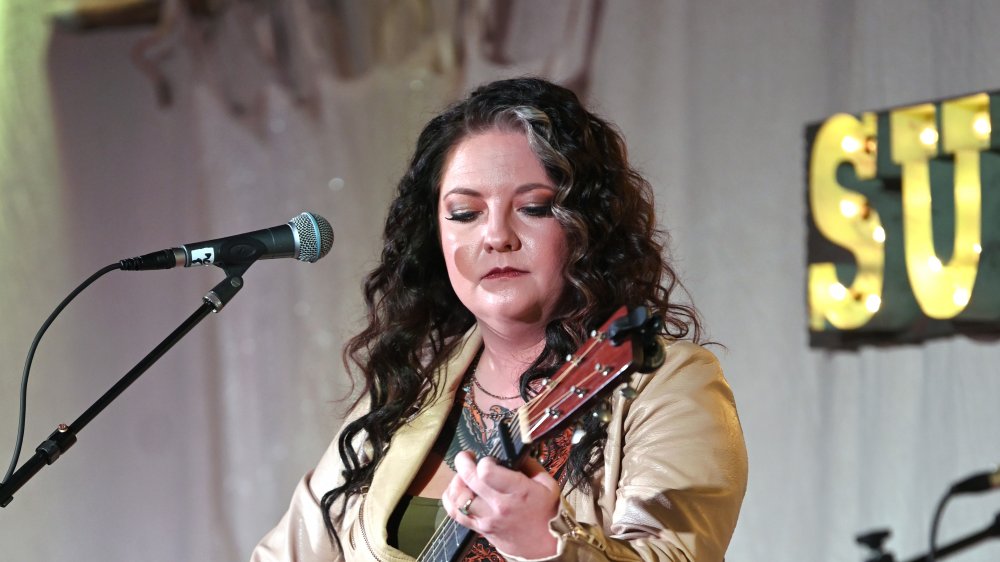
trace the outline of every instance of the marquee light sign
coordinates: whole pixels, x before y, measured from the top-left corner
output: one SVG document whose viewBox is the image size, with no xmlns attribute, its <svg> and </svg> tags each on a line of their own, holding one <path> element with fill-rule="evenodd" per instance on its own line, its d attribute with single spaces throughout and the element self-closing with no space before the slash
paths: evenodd
<svg viewBox="0 0 1000 562">
<path fill-rule="evenodd" d="M 813 346 L 837 347 L 871 343 L 911 342 L 953 333 L 1000 333 L 1000 131 L 995 136 L 991 126 L 1000 116 L 1000 92 L 991 92 L 856 115 L 839 114 L 807 127 L 808 267 L 808 306 L 810 338 Z"/>
</svg>

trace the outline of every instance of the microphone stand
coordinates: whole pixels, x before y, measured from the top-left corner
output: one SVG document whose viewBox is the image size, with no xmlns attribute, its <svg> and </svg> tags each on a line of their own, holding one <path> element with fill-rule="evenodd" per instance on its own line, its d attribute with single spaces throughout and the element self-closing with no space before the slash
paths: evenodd
<svg viewBox="0 0 1000 562">
<path fill-rule="evenodd" d="M 936 549 L 936 555 L 932 560 L 938 560 L 965 549 L 991 537 L 1000 537 L 1000 513 L 998 513 L 991 525 L 979 531 L 960 538 L 951 543 Z M 866 562 L 895 562 L 893 554 L 885 551 L 883 544 L 890 534 L 889 530 L 881 530 L 858 536 L 856 541 L 867 546 L 871 549 L 872 558 L 867 558 Z M 904 562 L 932 562 L 930 552 Z"/>
<path fill-rule="evenodd" d="M 210 313 L 220 311 L 243 286 L 242 276 L 253 262 L 223 267 L 227 277 L 204 296 L 201 306 L 136 365 L 70 425 L 59 424 L 56 430 L 36 448 L 35 455 L 12 474 L 9 480 L 0 485 L 0 507 L 6 507 L 13 500 L 13 496 L 20 488 L 46 465 L 51 465 L 76 442 L 76 435 L 183 337 Z"/>
<path fill-rule="evenodd" d="M 943 558 L 949 555 L 964 549 L 991 537 L 1000 537 L 1000 513 L 998 513 L 995 518 L 992 524 L 978 532 L 967 535 L 947 545 L 937 548 L 934 560 Z M 929 553 L 912 559 L 906 562 L 930 562 L 932 559 Z"/>
</svg>

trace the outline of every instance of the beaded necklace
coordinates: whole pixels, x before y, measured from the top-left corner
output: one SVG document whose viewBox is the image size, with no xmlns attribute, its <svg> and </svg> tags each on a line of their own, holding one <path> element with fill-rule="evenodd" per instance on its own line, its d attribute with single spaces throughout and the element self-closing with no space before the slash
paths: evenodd
<svg viewBox="0 0 1000 562">
<path fill-rule="evenodd" d="M 471 381 L 474 386 L 488 396 L 498 400 L 510 400 L 520 398 L 520 394 L 516 394 L 511 396 L 500 396 L 492 393 L 483 387 L 479 382 L 476 376 L 476 365 L 473 369 L 471 375 Z"/>
</svg>

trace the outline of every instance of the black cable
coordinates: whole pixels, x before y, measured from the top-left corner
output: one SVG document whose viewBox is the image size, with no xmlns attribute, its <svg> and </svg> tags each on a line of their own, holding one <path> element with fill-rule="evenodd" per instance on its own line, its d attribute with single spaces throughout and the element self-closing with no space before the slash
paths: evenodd
<svg viewBox="0 0 1000 562">
<path fill-rule="evenodd" d="M 941 499 L 939 502 L 932 521 L 929 538 L 929 550 L 926 558 L 928 562 L 935 562 L 938 553 L 937 544 L 937 536 L 941 518 L 945 507 L 948 501 L 954 494 L 954 490 L 950 489 Z"/>
<path fill-rule="evenodd" d="M 6 483 L 13 473 L 18 463 L 23 441 L 25 427 L 27 386 L 30 368 L 35 352 L 41 338 L 58 315 L 77 295 L 100 277 L 107 273 L 122 268 L 121 263 L 115 263 L 101 269 L 86 280 L 72 292 L 56 307 L 43 324 L 37 333 L 30 347 L 24 366 L 20 391 L 19 419 L 16 443 L 9 467 L 1 483 Z"/>
</svg>

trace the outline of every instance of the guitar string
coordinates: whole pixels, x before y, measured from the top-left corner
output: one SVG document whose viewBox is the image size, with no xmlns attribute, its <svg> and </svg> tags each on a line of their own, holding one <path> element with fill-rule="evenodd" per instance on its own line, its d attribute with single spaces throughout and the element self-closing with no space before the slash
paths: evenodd
<svg viewBox="0 0 1000 562">
<path fill-rule="evenodd" d="M 556 380 L 564 378 L 573 370 L 579 368 L 586 358 L 591 354 L 595 347 L 601 343 L 604 339 L 594 338 L 590 338 L 584 349 L 579 353 L 579 357 L 575 357 L 569 362 L 567 362 L 564 369 L 554 375 L 550 380 Z M 545 389 L 524 406 L 526 420 L 529 425 L 532 423 L 530 418 L 537 409 L 542 399 L 555 390 L 556 385 L 546 384 Z M 546 408 L 543 418 L 548 413 Z M 565 398 L 558 403 L 560 404 L 566 399 Z"/>
<path fill-rule="evenodd" d="M 540 414 L 533 424 L 529 424 L 529 434 L 534 434 L 538 429 L 551 415 L 551 408 L 559 406 L 577 397 L 573 392 L 569 391 L 560 399 L 555 401 Z M 616 374 L 613 378 L 609 372 L 607 380 L 600 380 L 605 376 L 599 371 L 591 371 L 581 379 L 581 383 L 585 384 L 590 382 L 596 378 L 597 382 L 593 391 L 595 393 L 603 389 L 607 384 L 617 377 L 617 373 L 618 369 L 611 372 Z M 527 412 L 527 416 L 533 413 Z"/>
<path fill-rule="evenodd" d="M 536 411 L 540 405 L 534 399 L 531 404 L 526 406 L 530 433 L 534 433 L 537 429 L 550 415 L 552 407 L 561 405 L 574 397 L 573 392 L 567 392 L 560 400 L 556 401 L 548 406 L 540 413 Z M 603 341 L 593 338 L 589 349 L 583 352 L 573 368 L 578 368 L 583 365 L 584 361 L 591 352 L 593 348 Z M 595 369 L 589 372 L 581 382 L 584 385 L 590 382 L 599 375 L 603 377 L 605 375 L 600 375 L 601 371 Z M 602 381 L 598 380 L 598 384 L 594 392 L 603 388 Z M 568 374 L 568 370 L 556 376 L 561 378 Z M 536 415 L 539 417 L 533 422 L 531 422 L 530 416 Z M 605 381 L 605 385 L 616 377 L 610 377 Z M 621 367 L 615 367 L 616 370 Z"/>
</svg>

